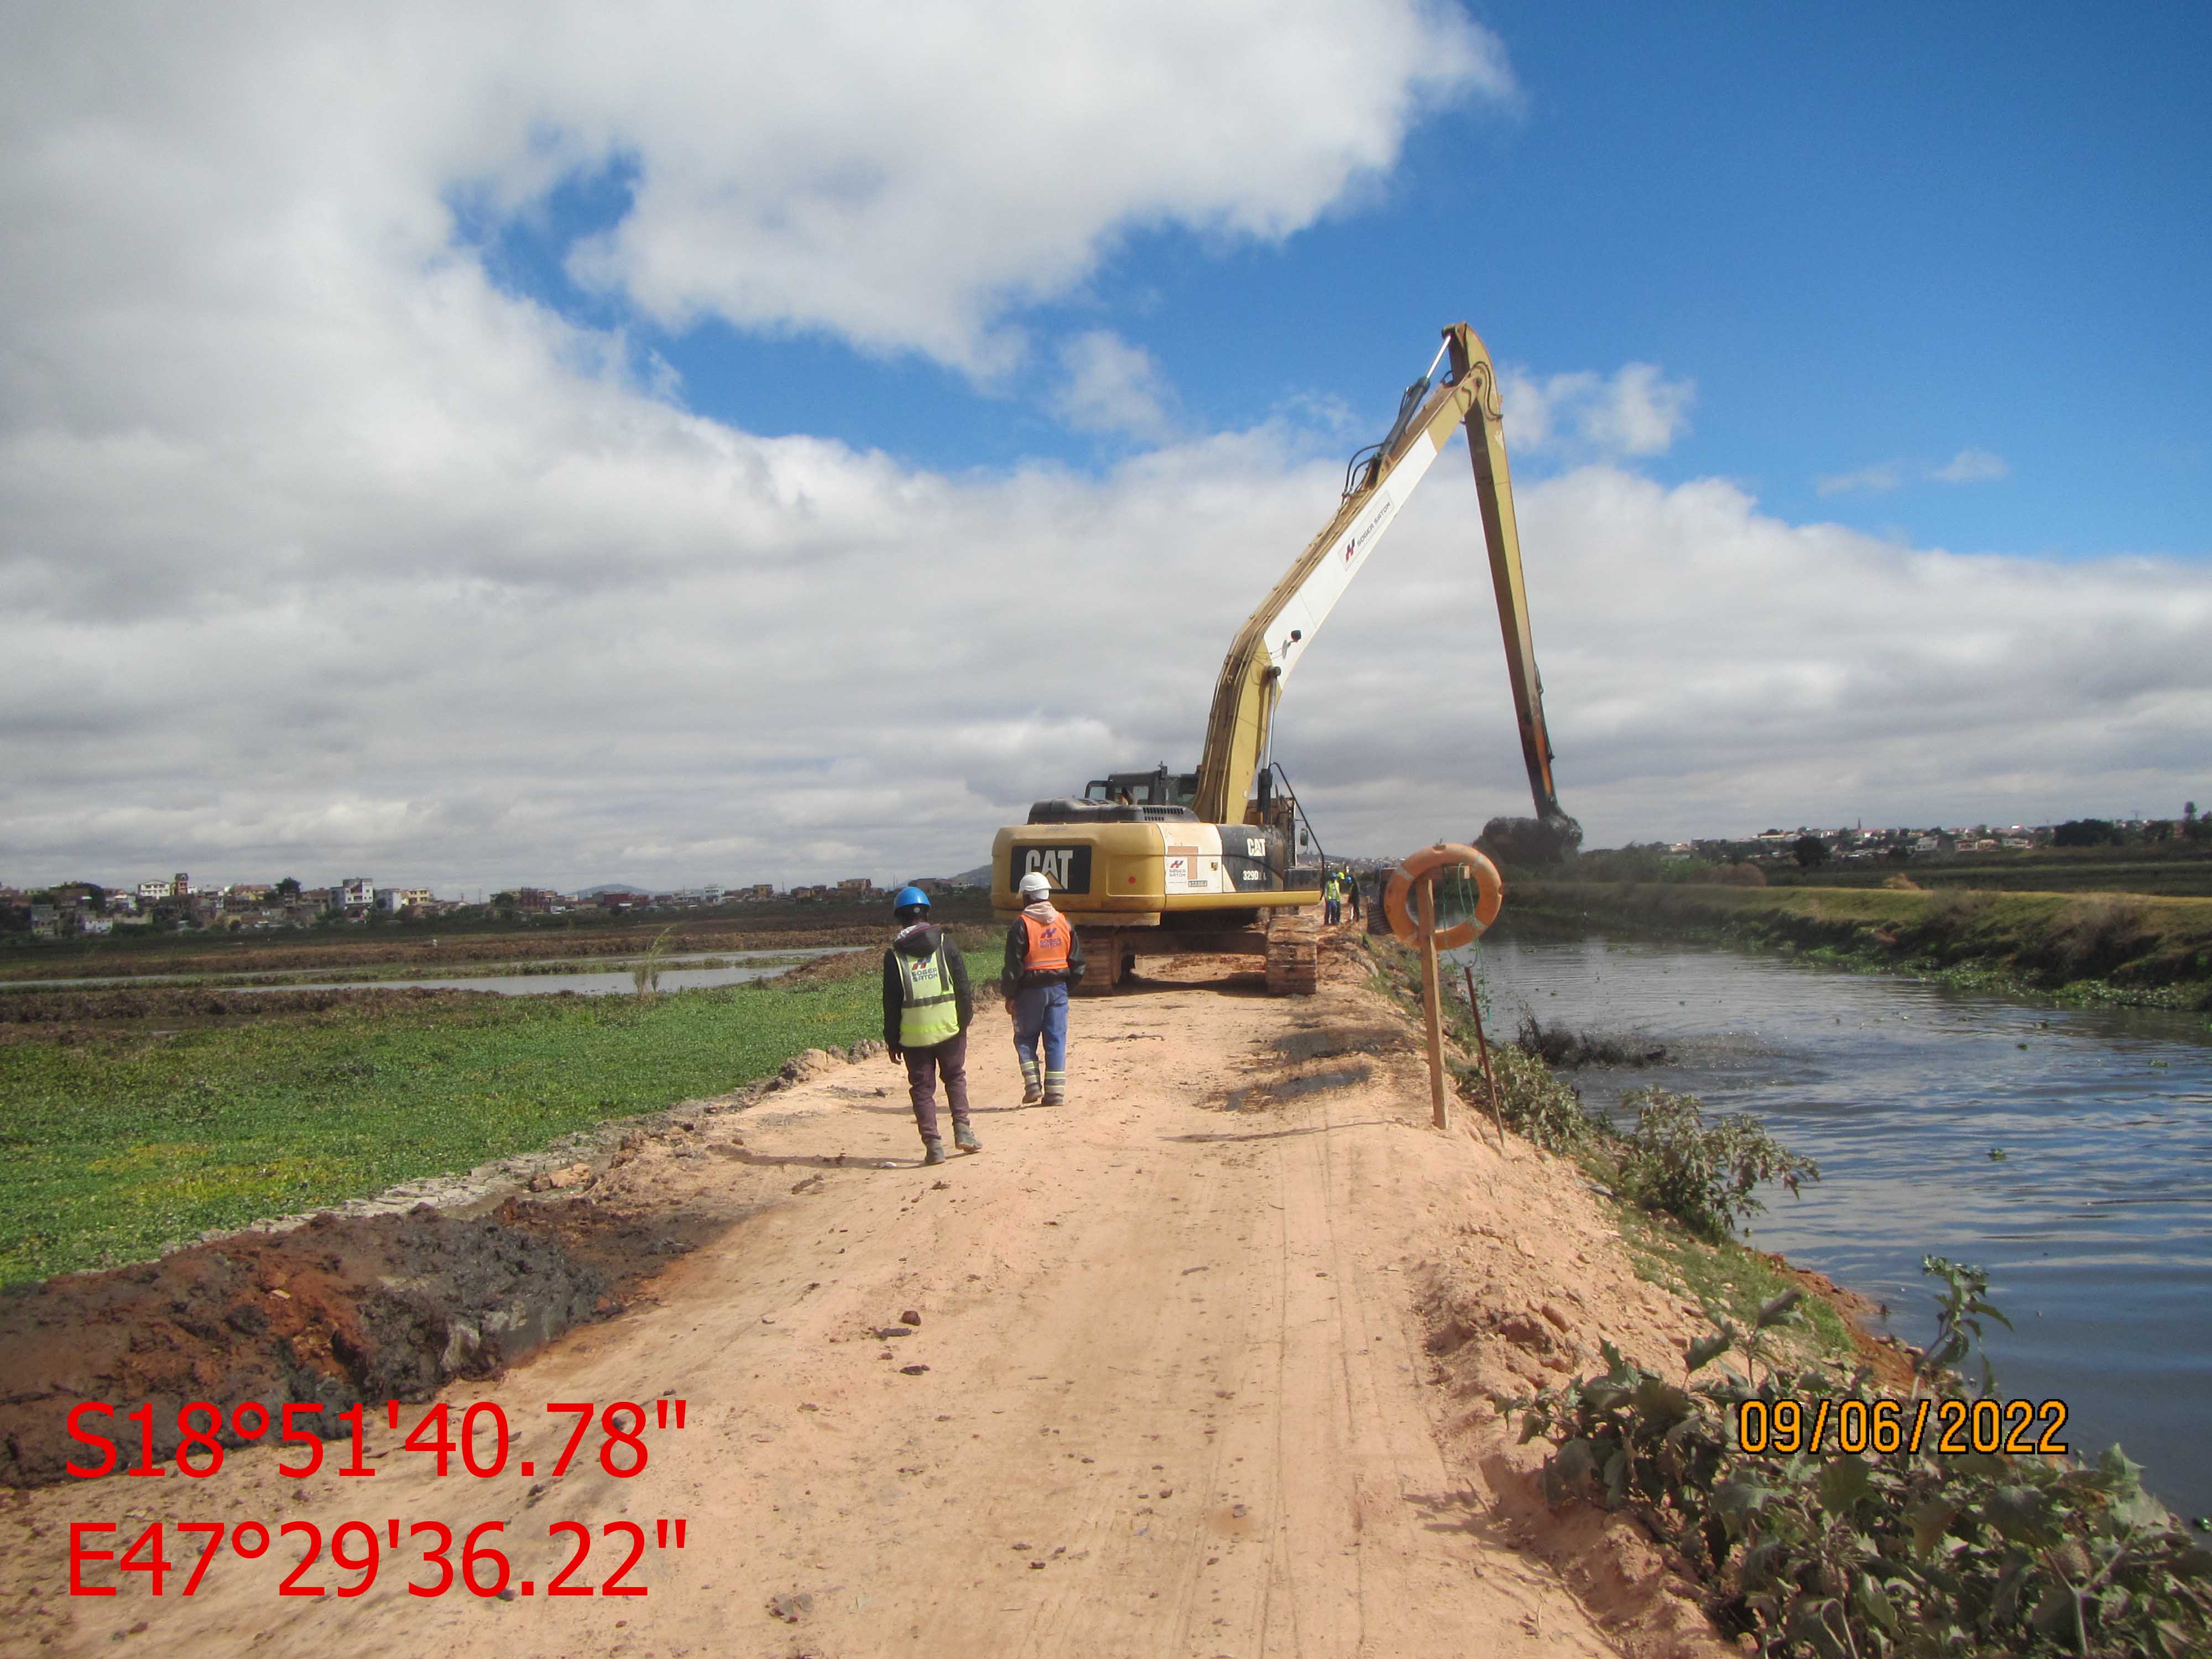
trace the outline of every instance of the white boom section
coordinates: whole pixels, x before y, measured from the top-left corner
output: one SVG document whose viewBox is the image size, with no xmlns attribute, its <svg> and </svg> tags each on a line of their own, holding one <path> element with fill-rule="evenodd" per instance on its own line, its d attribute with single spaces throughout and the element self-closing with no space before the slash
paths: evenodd
<svg viewBox="0 0 2212 1659">
<path fill-rule="evenodd" d="M 1286 681 L 1349 585 L 1357 575 L 1439 453 L 1440 441 L 1425 431 L 1401 453 L 1395 465 L 1379 481 L 1364 510 L 1288 598 L 1266 627 L 1266 644 L 1280 681 Z"/>
</svg>

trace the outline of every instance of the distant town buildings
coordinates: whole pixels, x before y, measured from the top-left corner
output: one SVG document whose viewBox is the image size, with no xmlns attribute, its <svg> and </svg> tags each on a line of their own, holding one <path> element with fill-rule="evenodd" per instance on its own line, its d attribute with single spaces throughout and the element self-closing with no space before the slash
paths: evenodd
<svg viewBox="0 0 2212 1659">
<path fill-rule="evenodd" d="M 409 925 L 447 918 L 558 918 L 575 913 L 663 915 L 783 901 L 859 908 L 882 905 L 896 886 L 913 885 L 933 896 L 988 884 L 987 866 L 953 877 L 919 877 L 886 887 L 867 875 L 780 890 L 770 882 L 709 883 L 659 892 L 616 885 L 575 894 L 524 885 L 470 899 L 437 897 L 427 886 L 378 885 L 370 876 L 349 876 L 326 886 L 306 886 L 294 878 L 218 885 L 192 883 L 188 872 L 111 884 L 81 880 L 26 890 L 0 883 L 0 944 L 151 932 L 296 930 L 319 927 Z M 2212 819 L 2190 801 L 2175 819 L 2130 816 L 2038 825 L 1768 827 L 1747 836 L 1636 844 L 1619 851 L 1727 866 L 1884 860 L 1897 861 L 2022 854 L 2046 848 L 2150 848 L 2173 842 L 2212 842 Z"/>
<path fill-rule="evenodd" d="M 560 917 L 574 912 L 661 914 L 788 901 L 836 905 L 879 904 L 890 891 L 870 876 L 779 890 L 772 882 L 710 883 L 657 893 L 618 887 L 577 896 L 544 888 L 515 887 L 471 901 L 439 898 L 426 886 L 378 885 L 371 876 L 349 876 L 325 886 L 305 886 L 294 878 L 220 885 L 192 883 L 186 872 L 167 878 L 109 885 L 76 881 L 46 889 L 21 890 L 0 884 L 0 939 L 100 937 L 139 930 L 246 932 L 428 921 L 445 917 Z M 912 884 L 936 894 L 958 885 L 951 878 L 923 878 Z"/>
</svg>

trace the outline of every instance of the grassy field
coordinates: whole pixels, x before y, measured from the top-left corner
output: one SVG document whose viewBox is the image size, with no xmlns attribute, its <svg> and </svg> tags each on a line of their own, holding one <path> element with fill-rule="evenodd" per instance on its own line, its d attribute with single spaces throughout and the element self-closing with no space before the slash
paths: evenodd
<svg viewBox="0 0 2212 1659">
<path fill-rule="evenodd" d="M 1995 971 L 2043 988 L 2091 988 L 2125 999 L 2212 1007 L 2212 898 L 2124 894 L 1826 887 L 1735 888 L 1681 884 L 1605 884 L 1536 881 L 1516 883 L 1508 908 L 1531 922 L 1613 927 L 1824 951 L 1872 961 Z"/>
<path fill-rule="evenodd" d="M 0 1046 L 0 1283 L 145 1257 L 204 1231 L 323 1206 L 542 1146 L 566 1133 L 757 1080 L 799 1050 L 881 1035 L 877 954 L 826 961 L 795 982 L 775 981 L 649 998 L 469 997 L 466 1006 L 331 1012 L 173 1033 Z M 997 951 L 969 947 L 977 979 L 996 976 Z"/>
<path fill-rule="evenodd" d="M 2018 892 L 2118 893 L 2172 896 L 2212 896 L 2212 843 L 2179 843 L 2166 847 L 2053 848 L 1917 860 L 1903 866 L 1879 860 L 1835 862 L 1808 872 L 1784 871 L 1769 875 L 1776 886 L 1878 887 L 1901 871 L 1921 887 L 1936 890 L 1959 889 Z"/>
</svg>

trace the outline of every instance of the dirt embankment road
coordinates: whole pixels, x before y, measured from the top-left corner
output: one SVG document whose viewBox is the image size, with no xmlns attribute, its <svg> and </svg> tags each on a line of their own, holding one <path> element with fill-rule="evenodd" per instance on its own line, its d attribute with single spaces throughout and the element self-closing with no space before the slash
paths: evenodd
<svg viewBox="0 0 2212 1659">
<path fill-rule="evenodd" d="M 574 1332 L 495 1382 L 448 1388 L 453 1407 L 496 1400 L 519 1429 L 502 1477 L 439 1477 L 372 1412 L 368 1478 L 335 1478 L 342 1444 L 310 1480 L 283 1478 L 272 1450 L 238 1452 L 209 1480 L 113 1479 L 8 1495 L 0 1505 L 0 1647 L 51 1654 L 629 1656 L 1376 1656 L 1649 1655 L 1723 1651 L 1646 1552 L 1589 1516 L 1555 1522 L 1533 1503 L 1486 1392 L 1522 1390 L 1593 1357 L 1601 1334 L 1656 1360 L 1690 1328 L 1679 1304 L 1641 1282 L 1570 1167 L 1431 1127 L 1419 1050 L 1347 950 L 1330 948 L 1317 998 L 1273 1001 L 1219 963 L 1077 1005 L 1067 1108 L 1021 1110 L 1004 1018 L 990 1009 L 972 1046 L 982 1154 L 923 1170 L 899 1072 L 886 1061 L 842 1066 L 652 1146 L 594 1183 L 599 1201 L 633 1211 L 743 1215 L 654 1282 L 653 1300 L 611 1322 Z M 155 1519 L 265 1523 L 399 1525 L 374 1588 L 359 1598 L 280 1596 L 303 1533 L 252 1562 L 222 1552 L 191 1598 L 178 1595 L 198 1544 L 170 1529 L 168 1595 L 151 1599 L 143 1574 L 87 1570 L 108 1600 L 62 1595 L 70 1520 L 118 1522 L 112 1547 Z M 562 1440 L 547 1401 L 683 1401 L 684 1427 L 648 1430 L 646 1471 L 617 1480 L 587 1452 L 557 1481 L 544 1475 Z M 524 1595 L 407 1595 L 437 1575 L 404 1547 L 410 1523 L 440 1522 L 460 1535 L 495 1520 Z M 574 1547 L 552 1523 L 584 1522 L 595 1541 L 577 1583 L 601 1583 L 625 1551 L 604 1522 L 642 1526 L 641 1596 L 550 1598 L 544 1591 Z M 684 1548 L 655 1547 L 655 1520 L 680 1518 Z M 348 1584 L 325 1553 L 301 1583 Z"/>
</svg>

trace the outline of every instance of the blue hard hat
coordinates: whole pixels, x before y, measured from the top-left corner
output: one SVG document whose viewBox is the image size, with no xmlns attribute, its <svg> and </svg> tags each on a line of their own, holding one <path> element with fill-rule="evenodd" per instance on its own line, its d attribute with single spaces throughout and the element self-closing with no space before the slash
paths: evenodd
<svg viewBox="0 0 2212 1659">
<path fill-rule="evenodd" d="M 928 895 L 917 887 L 909 885 L 900 890 L 893 897 L 892 905 L 895 913 L 913 907 L 917 907 L 926 909 L 931 905 Z"/>
</svg>

